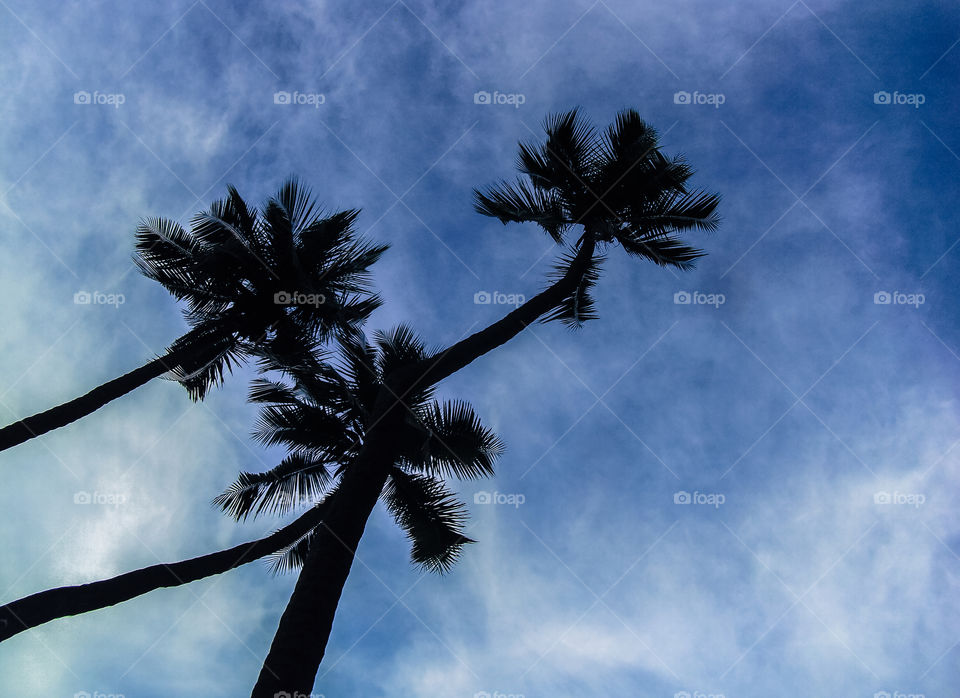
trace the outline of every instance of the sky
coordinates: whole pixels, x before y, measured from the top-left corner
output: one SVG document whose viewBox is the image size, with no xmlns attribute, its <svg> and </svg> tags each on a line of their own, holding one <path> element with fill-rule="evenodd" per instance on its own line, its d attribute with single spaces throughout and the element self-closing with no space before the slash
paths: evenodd
<svg viewBox="0 0 960 698">
<path fill-rule="evenodd" d="M 508 296 L 536 294 L 559 250 L 535 225 L 505 227 L 472 211 L 471 190 L 512 176 L 517 142 L 539 138 L 545 115 L 577 106 L 600 127 L 631 107 L 659 130 L 665 153 L 683 153 L 696 171 L 693 185 L 723 195 L 721 228 L 691 239 L 709 253 L 692 273 L 664 270 L 612 250 L 596 294 L 600 318 L 574 333 L 557 324 L 537 325 L 442 383 L 440 396 L 467 399 L 508 446 L 493 480 L 455 484 L 471 510 L 470 545 L 451 574 L 439 578 L 411 567 L 408 542 L 381 507 L 374 512 L 346 587 L 313 696 L 484 698 L 556 696 L 955 696 L 960 680 L 960 517 L 954 502 L 960 478 L 960 325 L 955 311 L 960 262 L 960 131 L 957 127 L 960 9 L 945 3 L 788 1 L 638 3 L 615 0 L 435 5 L 418 1 L 229 3 L 218 0 L 145 3 L 0 0 L 0 356 L 0 415 L 5 423 L 62 401 L 150 360 L 186 329 L 175 301 L 132 267 L 133 232 L 141 216 L 187 220 L 234 184 L 249 201 L 261 202 L 295 172 L 330 210 L 361 207 L 360 231 L 392 246 L 374 272 L 385 301 L 368 328 L 410 323 L 430 346 L 448 345 L 509 311 Z M 199 405 L 174 382 L 159 379 L 79 422 L 2 454 L 0 585 L 3 600 L 222 549 L 275 529 L 285 521 L 268 518 L 236 524 L 209 503 L 242 470 L 266 470 L 283 456 L 248 437 L 256 413 L 244 400 L 251 371 L 241 370 Z M 237 696 L 250 692 L 295 580 L 255 563 L 223 575 L 22 633 L 0 646 L 0 696 Z"/>
</svg>

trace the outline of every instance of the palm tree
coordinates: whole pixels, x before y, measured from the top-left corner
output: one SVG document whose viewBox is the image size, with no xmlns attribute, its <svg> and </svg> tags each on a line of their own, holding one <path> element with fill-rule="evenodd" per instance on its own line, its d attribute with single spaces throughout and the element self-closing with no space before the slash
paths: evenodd
<svg viewBox="0 0 960 698">
<path fill-rule="evenodd" d="M 338 472 L 347 470 L 362 441 L 378 388 L 378 377 L 405 356 L 423 357 L 423 347 L 408 329 L 401 328 L 389 334 L 379 334 L 373 346 L 358 333 L 342 340 L 342 364 L 338 368 L 317 357 L 305 367 L 282 368 L 295 380 L 291 385 L 259 378 L 253 382 L 250 399 L 264 405 L 255 437 L 267 444 L 286 444 L 291 454 L 274 468 L 263 473 L 244 473 L 213 502 L 237 520 L 266 513 L 283 515 L 305 506 L 310 506 L 299 518 L 267 537 L 176 563 L 154 565 L 88 584 L 56 588 L 33 594 L 0 607 L 0 641 L 52 620 L 111 606 L 163 587 L 177 586 L 227 571 L 272 554 L 275 573 L 297 569 L 336 497 Z M 472 541 L 461 534 L 466 508 L 447 491 L 439 477 L 448 473 L 464 479 L 492 474 L 493 461 L 503 449 L 498 439 L 481 425 L 469 405 L 461 402 L 440 403 L 430 400 L 429 390 L 419 395 L 404 440 L 396 443 L 396 463 L 381 497 L 413 542 L 412 561 L 439 574 L 451 568 L 464 544 Z"/>
<path fill-rule="evenodd" d="M 428 355 L 423 345 L 408 328 L 402 326 L 389 333 L 376 333 L 372 345 L 359 333 L 343 341 L 340 366 L 317 373 L 287 371 L 295 379 L 292 385 L 260 379 L 254 383 L 250 400 L 266 404 L 253 436 L 267 445 L 286 445 L 291 455 L 277 468 L 262 474 L 243 473 L 215 502 L 237 519 L 264 512 L 284 513 L 305 502 L 311 502 L 333 489 L 323 521 L 302 538 L 274 555 L 274 568 L 281 572 L 302 566 L 310 550 L 325 549 L 331 584 L 323 601 L 323 614 L 293 620 L 286 613 L 283 620 L 301 623 L 303 632 L 293 647 L 275 641 L 261 671 L 254 694 L 274 695 L 285 690 L 290 677 L 303 672 L 297 683 L 314 681 L 306 658 L 323 655 L 342 589 L 356 548 L 343 543 L 338 522 L 355 514 L 356 502 L 349 497 L 354 461 L 378 426 L 376 422 L 384 377 L 404 366 L 423 360 Z M 467 509 L 445 486 L 443 478 L 474 479 L 491 475 L 503 445 L 492 432 L 483 427 L 470 405 L 458 401 L 441 403 L 434 399 L 432 388 L 412 390 L 400 400 L 404 416 L 391 432 L 389 464 L 363 519 L 364 523 L 379 497 L 412 542 L 411 561 L 431 571 L 443 574 L 454 565 L 464 545 L 473 541 L 462 534 Z"/>
<path fill-rule="evenodd" d="M 251 696 L 265 698 L 282 691 L 310 693 L 323 655 L 336 607 L 368 518 L 396 466 L 392 444 L 404 441 L 412 405 L 441 380 L 511 339 L 533 322 L 558 320 L 574 328 L 597 316 L 589 292 L 598 280 L 604 251 L 618 244 L 630 255 L 686 271 L 705 253 L 684 243 L 678 236 L 688 230 L 712 231 L 718 227 L 718 196 L 685 188 L 692 171 L 680 157 L 669 158 L 661 153 L 657 133 L 632 110 L 623 111 L 603 134 L 598 134 L 575 110 L 546 119 L 544 144 L 520 144 L 519 169 L 526 178 L 512 184 L 503 182 L 484 192 L 474 192 L 477 212 L 509 222 L 535 222 L 562 245 L 570 228 L 578 225 L 583 231 L 557 264 L 551 285 L 500 320 L 448 348 L 419 358 L 415 351 L 380 371 L 378 389 L 368 402 L 374 406 L 367 422 L 364 441 L 338 482 L 336 499 L 306 548 L 297 554 L 303 567 Z"/>
<path fill-rule="evenodd" d="M 307 190 L 295 178 L 288 180 L 260 211 L 248 207 L 235 188 L 228 185 L 228 196 L 194 217 L 189 232 L 171 219 L 142 220 L 136 231 L 136 263 L 141 272 L 162 284 L 174 297 L 186 303 L 185 317 L 191 329 L 172 344 L 165 354 L 66 403 L 0 428 L 0 451 L 80 419 L 151 380 L 169 373 L 186 387 L 191 398 L 199 401 L 237 362 L 249 357 L 296 363 L 303 360 L 304 352 L 335 333 L 359 326 L 380 303 L 378 296 L 369 294 L 369 268 L 387 248 L 360 240 L 353 226 L 360 211 L 350 210 L 324 215 Z"/>
<path fill-rule="evenodd" d="M 141 577 L 143 591 L 189 580 L 186 575 L 230 570 L 230 561 L 276 551 L 275 568 L 302 568 L 253 693 L 254 697 L 311 691 L 325 648 L 336 607 L 368 518 L 381 497 L 414 541 L 413 560 L 439 572 L 447 569 L 467 541 L 462 532 L 463 506 L 452 500 L 440 481 L 440 476 L 475 477 L 487 474 L 500 445 L 459 402 L 440 407 L 431 400 L 435 384 L 509 340 L 533 322 L 559 320 L 575 328 L 596 315 L 588 291 L 598 280 L 602 251 L 619 243 L 631 254 L 685 271 L 704 253 L 684 244 L 677 235 L 689 229 L 715 230 L 718 197 L 685 189 L 692 172 L 681 159 L 662 156 L 655 132 L 632 111 L 621 112 L 607 132 L 598 136 L 574 111 L 546 119 L 547 143 L 521 146 L 519 166 L 528 179 L 475 193 L 477 210 L 507 222 L 536 222 L 560 244 L 570 227 L 582 226 L 582 233 L 558 263 L 554 279 L 546 289 L 493 324 L 444 350 L 428 353 L 406 328 L 377 337 L 373 347 L 356 334 L 342 333 L 342 365 L 335 369 L 319 359 L 279 365 L 294 383 L 255 381 L 251 399 L 266 404 L 256 434 L 263 442 L 290 446 L 290 456 L 268 473 L 244 474 L 215 501 L 237 519 L 266 512 L 281 512 L 322 497 L 321 503 L 268 539 L 169 566 L 154 566 L 152 574 Z M 84 587 L 71 587 L 71 602 L 82 611 Z M 125 600 L 119 592 L 91 609 Z M 276 356 L 265 362 L 277 368 Z M 170 577 L 169 568 L 184 572 Z"/>
</svg>

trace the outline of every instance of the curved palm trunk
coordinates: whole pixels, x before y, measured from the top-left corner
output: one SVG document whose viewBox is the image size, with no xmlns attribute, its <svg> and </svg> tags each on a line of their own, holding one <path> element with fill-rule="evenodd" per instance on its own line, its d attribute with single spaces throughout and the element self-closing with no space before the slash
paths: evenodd
<svg viewBox="0 0 960 698">
<path fill-rule="evenodd" d="M 415 387 L 434 384 L 509 340 L 555 307 L 577 287 L 594 253 L 595 245 L 591 236 L 587 235 L 572 264 L 563 277 L 497 322 L 439 353 L 390 378 L 390 389 L 382 389 L 379 399 L 385 408 L 369 433 L 363 450 L 341 481 L 339 500 L 321 526 L 302 569 L 250 698 L 274 698 L 278 695 L 310 694 L 328 641 L 339 600 L 367 521 L 386 482 L 389 467 L 393 462 L 389 424 L 390 419 L 402 419 L 405 410 L 400 399 Z"/>
<path fill-rule="evenodd" d="M 194 353 L 184 349 L 169 352 L 130 372 L 107 382 L 79 397 L 57 406 L 18 421 L 0 429 L 0 451 L 10 448 L 49 431 L 62 427 L 91 414 L 108 403 L 132 391 L 153 379 L 163 375 Z"/>
<path fill-rule="evenodd" d="M 409 368 L 395 382 L 400 385 L 426 386 L 435 384 L 458 371 L 473 361 L 509 341 L 523 330 L 559 305 L 581 282 L 582 276 L 594 256 L 595 242 L 591 234 L 586 234 L 573 262 L 563 276 L 550 286 L 496 322 L 434 355 Z"/>
<path fill-rule="evenodd" d="M 297 541 L 322 521 L 327 509 L 328 498 L 285 527 L 264 538 L 235 546 L 229 549 L 174 563 L 149 566 L 108 579 L 87 584 L 49 589 L 17 600 L 0 607 L 0 642 L 26 630 L 56 619 L 108 607 L 131 599 L 159 588 L 177 586 L 231 570 L 277 551 Z"/>
<path fill-rule="evenodd" d="M 251 695 L 255 698 L 274 698 L 279 695 L 307 695 L 311 693 L 332 627 L 339 600 L 367 521 L 385 485 L 389 466 L 393 461 L 388 430 L 382 426 L 376 427 L 378 444 L 365 449 L 343 477 L 338 488 L 338 496 L 324 522 L 317 528 L 309 552 Z M 391 411 L 396 414 L 402 407 Z"/>
</svg>

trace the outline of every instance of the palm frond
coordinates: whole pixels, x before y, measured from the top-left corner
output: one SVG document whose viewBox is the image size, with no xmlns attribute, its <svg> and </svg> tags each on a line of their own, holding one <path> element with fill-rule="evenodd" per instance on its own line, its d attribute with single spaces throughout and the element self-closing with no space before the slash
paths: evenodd
<svg viewBox="0 0 960 698">
<path fill-rule="evenodd" d="M 388 331 L 380 330 L 374 331 L 374 341 L 378 349 L 381 375 L 385 375 L 387 371 L 393 368 L 422 360 L 426 355 L 426 350 L 422 341 L 410 326 L 405 324 L 401 324 Z"/>
<path fill-rule="evenodd" d="M 221 384 L 226 374 L 230 373 L 241 362 L 243 357 L 235 340 L 232 327 L 226 319 L 214 317 L 197 325 L 174 342 L 169 349 L 170 352 L 184 352 L 190 357 L 176 365 L 170 366 L 168 376 L 183 385 L 191 399 L 195 401 L 202 400 L 211 387 Z"/>
<path fill-rule="evenodd" d="M 644 237 L 663 235 L 686 230 L 714 231 L 718 228 L 720 220 L 715 212 L 721 200 L 718 195 L 699 191 L 685 192 L 665 192 L 660 198 L 634 210 L 631 214 L 629 221 L 634 235 Z"/>
<path fill-rule="evenodd" d="M 549 115 L 544 122 L 547 139 L 542 152 L 545 161 L 549 162 L 555 178 L 565 187 L 576 188 L 582 185 L 584 180 L 589 177 L 591 168 L 598 153 L 599 144 L 595 128 L 580 115 L 579 107 L 566 112 Z"/>
<path fill-rule="evenodd" d="M 270 470 L 259 473 L 241 472 L 235 482 L 213 500 L 213 504 L 236 520 L 246 519 L 250 514 L 257 516 L 263 513 L 283 515 L 304 505 L 316 503 L 332 482 L 327 462 L 299 454 L 291 454 Z"/>
<path fill-rule="evenodd" d="M 197 273 L 198 260 L 207 253 L 201 244 L 177 222 L 162 218 L 141 219 L 137 227 L 135 235 L 135 245 L 136 253 L 134 261 L 138 268 L 145 276 L 159 282 L 166 287 L 179 290 L 178 298 L 186 297 L 188 290 L 196 286 L 204 286 L 209 282 Z"/>
<path fill-rule="evenodd" d="M 619 112 L 616 116 L 613 124 L 608 127 L 603 137 L 603 144 L 607 158 L 611 161 L 618 161 L 629 164 L 646 157 L 658 147 L 659 137 L 656 130 L 644 121 L 638 112 L 633 109 L 627 109 Z"/>
<path fill-rule="evenodd" d="M 306 186 L 295 176 L 291 176 L 283 184 L 278 192 L 270 201 L 282 210 L 286 219 L 290 225 L 294 236 L 299 237 L 302 231 L 314 224 L 322 215 L 322 211 L 313 199 L 310 189 Z"/>
<path fill-rule="evenodd" d="M 277 575 L 293 572 L 301 569 L 306 560 L 310 547 L 318 536 L 317 529 L 313 529 L 292 544 L 267 556 L 268 569 L 272 574 Z"/>
<path fill-rule="evenodd" d="M 541 322 L 545 323 L 557 320 L 572 329 L 579 329 L 586 321 L 593 320 L 597 318 L 594 302 L 591 295 L 591 291 L 599 278 L 601 264 L 605 259 L 595 253 L 580 275 L 579 279 L 573 291 L 569 294 L 552 310 L 542 318 Z M 552 278 L 557 279 L 561 278 L 567 274 L 575 258 L 575 252 L 571 251 L 562 256 L 551 274 Z"/>
<path fill-rule="evenodd" d="M 640 257 L 654 262 L 660 266 L 672 266 L 685 271 L 693 269 L 698 258 L 705 256 L 705 252 L 701 250 L 690 246 L 672 237 L 655 237 L 638 240 L 626 235 L 617 237 L 625 251 L 632 255 Z"/>
<path fill-rule="evenodd" d="M 392 471 L 383 493 L 385 504 L 399 525 L 404 529 L 412 543 L 411 558 L 413 562 L 431 571 L 442 574 L 450 570 L 458 559 L 464 544 L 474 542 L 462 534 L 463 526 L 468 516 L 466 506 L 444 487 L 443 483 L 430 477 L 410 474 L 396 467 Z"/>
<path fill-rule="evenodd" d="M 417 423 L 410 425 L 420 435 L 411 439 L 408 447 L 404 449 L 403 462 L 409 468 L 432 476 L 450 476 L 462 479 L 476 479 L 493 476 L 495 460 L 503 453 L 504 445 L 494 432 L 484 427 L 476 413 L 468 403 L 461 401 L 450 401 L 442 404 L 435 402 L 419 411 Z M 409 419 L 413 421 L 414 417 L 410 414 Z"/>
<path fill-rule="evenodd" d="M 319 455 L 328 454 L 331 459 L 346 458 L 356 446 L 357 438 L 348 424 L 330 409 L 300 401 L 296 405 L 282 404 L 271 404 L 262 408 L 252 431 L 252 437 L 259 442 L 269 446 L 284 445 L 295 453 Z"/>
<path fill-rule="evenodd" d="M 284 404 L 293 405 L 298 403 L 299 399 L 294 388 L 284 383 L 262 378 L 256 378 L 251 381 L 248 401 L 255 403 L 263 403 Z"/>
<path fill-rule="evenodd" d="M 306 560 L 310 547 L 324 529 L 322 518 L 320 523 L 291 544 L 271 554 L 267 558 L 268 567 L 273 574 L 280 574 L 297 570 L 301 568 Z M 334 501 L 338 490 L 339 484 L 333 486 L 323 499 L 315 507 L 323 517 Z"/>
<path fill-rule="evenodd" d="M 533 187 L 521 180 L 513 184 L 504 181 L 483 191 L 474 189 L 474 208 L 478 213 L 499 219 L 504 225 L 510 222 L 534 222 L 541 226 L 556 242 L 561 243 L 563 239 L 563 233 L 569 224 L 559 195 L 543 189 Z"/>
</svg>

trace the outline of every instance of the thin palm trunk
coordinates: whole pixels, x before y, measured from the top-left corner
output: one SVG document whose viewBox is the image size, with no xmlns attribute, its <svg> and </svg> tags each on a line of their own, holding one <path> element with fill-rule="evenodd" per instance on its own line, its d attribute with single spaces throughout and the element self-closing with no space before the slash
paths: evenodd
<svg viewBox="0 0 960 698">
<path fill-rule="evenodd" d="M 389 466 L 394 462 L 388 422 L 403 418 L 405 408 L 399 401 L 411 389 L 434 384 L 509 340 L 555 307 L 575 289 L 592 258 L 595 246 L 592 237 L 587 234 L 572 264 L 563 277 L 497 322 L 437 355 L 415 365 L 390 381 L 388 388 L 381 389 L 381 404 L 389 403 L 369 433 L 363 450 L 341 480 L 339 497 L 311 545 L 293 593 L 283 614 L 251 698 L 273 698 L 280 694 L 310 694 L 331 632 L 337 607 L 367 521 L 386 482 Z"/>
<path fill-rule="evenodd" d="M 298 540 L 321 522 L 328 508 L 328 499 L 309 510 L 293 522 L 264 538 L 244 543 L 225 550 L 174 563 L 153 565 L 107 579 L 86 584 L 50 589 L 22 598 L 0 607 L 0 642 L 26 630 L 56 619 L 112 606 L 160 588 L 177 586 L 228 571 L 278 551 Z"/>
<path fill-rule="evenodd" d="M 91 414 L 108 403 L 131 392 L 155 378 L 162 376 L 184 360 L 193 356 L 197 352 L 189 347 L 169 352 L 132 371 L 99 386 L 79 397 L 57 406 L 18 421 L 0 429 L 0 451 L 10 448 L 55 429 L 62 427 Z"/>
<path fill-rule="evenodd" d="M 577 287 L 594 254 L 595 244 L 593 237 L 588 233 L 584 238 L 579 250 L 565 274 L 552 285 L 494 323 L 433 356 L 428 358 L 404 371 L 395 381 L 398 385 L 423 387 L 435 384 L 463 368 L 473 361 L 507 342 L 554 308 Z"/>
</svg>

